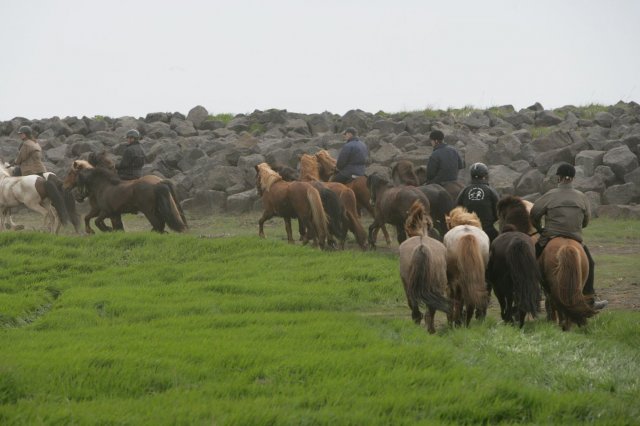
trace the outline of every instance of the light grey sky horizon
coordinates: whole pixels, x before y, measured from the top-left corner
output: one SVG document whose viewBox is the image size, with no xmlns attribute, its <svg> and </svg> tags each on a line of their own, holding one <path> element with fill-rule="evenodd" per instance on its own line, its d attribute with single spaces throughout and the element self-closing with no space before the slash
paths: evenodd
<svg viewBox="0 0 640 426">
<path fill-rule="evenodd" d="M 340 115 L 352 109 L 393 112 L 472 105 L 481 108 L 509 104 L 520 110 L 538 101 L 547 109 L 570 105 L 640 101 L 640 25 L 640 2 L 629 0 L 596 1 L 586 0 L 520 2 L 503 0 L 474 1 L 358 0 L 295 1 L 291 0 L 183 1 L 116 0 L 107 2 L 72 0 L 0 0 L 2 59 L 0 63 L 0 119 L 106 115 L 143 117 L 150 112 L 186 112 L 201 104 L 211 113 L 246 113 L 274 108 L 303 113 L 333 112 Z"/>
</svg>

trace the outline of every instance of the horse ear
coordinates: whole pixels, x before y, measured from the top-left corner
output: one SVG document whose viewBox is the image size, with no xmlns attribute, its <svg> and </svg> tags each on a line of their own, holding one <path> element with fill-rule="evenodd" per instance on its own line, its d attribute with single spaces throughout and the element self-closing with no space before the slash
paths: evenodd
<svg viewBox="0 0 640 426">
<path fill-rule="evenodd" d="M 77 171 L 79 169 L 78 162 L 77 160 L 74 160 L 72 164 L 72 170 Z"/>
</svg>

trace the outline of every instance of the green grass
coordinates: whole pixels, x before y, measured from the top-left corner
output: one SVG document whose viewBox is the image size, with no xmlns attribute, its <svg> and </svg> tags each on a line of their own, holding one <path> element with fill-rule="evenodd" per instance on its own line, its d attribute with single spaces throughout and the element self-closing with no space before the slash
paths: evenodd
<svg viewBox="0 0 640 426">
<path fill-rule="evenodd" d="M 555 130 L 553 127 L 532 127 L 528 129 L 532 136 L 532 139 L 537 139 L 548 135 Z"/>
<path fill-rule="evenodd" d="M 230 113 L 218 113 L 220 114 L 212 115 L 210 114 L 207 118 L 208 121 L 220 121 L 224 123 L 225 125 L 229 123 L 235 116 L 234 114 Z"/>
<path fill-rule="evenodd" d="M 592 120 L 598 112 L 608 112 L 609 107 L 604 105 L 595 103 L 592 103 L 587 105 L 581 106 L 577 108 L 577 113 L 576 115 L 580 118 L 585 119 Z"/>
<path fill-rule="evenodd" d="M 639 312 L 609 310 L 592 319 L 587 327 L 567 333 L 541 319 L 529 321 L 522 330 L 500 324 L 494 311 L 484 323 L 474 321 L 470 329 L 448 329 L 438 312 L 438 334 L 433 336 L 412 323 L 397 272 L 397 255 L 392 251 L 366 252 L 325 252 L 284 242 L 282 220 L 268 221 L 265 240 L 257 239 L 256 215 L 211 218 L 190 235 L 142 233 L 102 234 L 84 238 L 28 232 L 0 234 L 0 424 L 389 424 L 564 423 L 634 424 L 640 415 Z M 633 222 L 620 223 L 598 219 L 591 224 L 589 238 L 605 245 L 610 240 L 635 242 Z"/>
</svg>

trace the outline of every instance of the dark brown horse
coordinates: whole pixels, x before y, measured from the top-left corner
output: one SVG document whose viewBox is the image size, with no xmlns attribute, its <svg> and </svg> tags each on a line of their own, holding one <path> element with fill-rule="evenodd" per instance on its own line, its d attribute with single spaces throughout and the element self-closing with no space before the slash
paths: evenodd
<svg viewBox="0 0 640 426">
<path fill-rule="evenodd" d="M 588 261 L 582 245 L 578 242 L 569 238 L 555 237 L 549 241 L 539 259 L 539 263 L 544 278 L 545 292 L 550 302 L 547 306 L 552 320 L 557 319 L 564 331 L 569 331 L 573 322 L 579 326 L 586 325 L 587 319 L 598 313 L 587 302 L 588 297 L 583 295 L 582 290 L 586 282 L 589 271 Z"/>
<path fill-rule="evenodd" d="M 371 203 L 371 198 L 367 184 L 367 176 L 361 176 L 347 183 L 346 186 L 352 190 L 356 198 L 358 215 L 364 208 L 373 218 L 375 215 L 373 206 Z M 321 181 L 328 182 L 336 172 L 336 165 L 337 161 L 325 150 L 321 150 L 315 154 L 317 162 L 319 176 Z M 387 246 L 391 243 L 389 235 L 385 226 L 381 227 Z"/>
<path fill-rule="evenodd" d="M 457 181 L 448 181 L 439 183 L 450 195 L 454 203 L 455 203 L 459 194 L 465 186 L 461 182 Z M 414 170 L 418 180 L 421 185 L 427 184 L 427 170 L 426 166 L 421 166 Z"/>
<path fill-rule="evenodd" d="M 412 318 L 417 325 L 421 322 L 420 304 L 425 303 L 428 312 L 424 315 L 426 327 L 430 333 L 435 334 L 434 317 L 437 310 L 450 314 L 450 304 L 445 295 L 447 288 L 447 275 L 446 248 L 442 243 L 426 235 L 424 229 L 429 226 L 429 218 L 421 201 L 415 201 L 410 210 L 405 225 L 405 231 L 410 238 L 404 241 L 399 248 L 400 274 L 409 307 L 412 313 Z"/>
<path fill-rule="evenodd" d="M 164 232 L 166 224 L 171 229 L 177 232 L 182 232 L 186 230 L 186 225 L 182 220 L 174 198 L 172 197 L 168 181 L 152 184 L 141 180 L 121 181 L 116 175 L 105 169 L 99 168 L 80 170 L 77 176 L 77 185 L 79 194 L 78 199 L 93 195 L 99 212 L 95 223 L 103 223 L 106 218 L 116 218 L 121 224 L 121 215 L 125 213 L 135 213 L 142 212 L 151 224 L 154 231 Z"/>
<path fill-rule="evenodd" d="M 531 235 L 538 234 L 533 225 L 530 218 L 530 212 L 532 205 L 532 203 L 517 196 L 508 195 L 498 200 L 497 209 L 499 226 L 501 231 L 505 225 L 510 225 L 520 232 Z"/>
<path fill-rule="evenodd" d="M 423 204 L 426 214 L 429 214 L 430 208 L 429 200 L 421 191 L 414 187 L 409 186 L 393 187 L 390 183 L 380 176 L 374 174 L 367 177 L 367 184 L 373 205 L 375 206 L 375 214 L 373 223 L 369 226 L 369 243 L 371 248 L 375 248 L 375 233 L 384 223 L 389 223 L 395 226 L 397 234 L 397 240 L 400 244 L 406 239 L 406 235 L 404 227 L 411 207 L 416 200 Z"/>
<path fill-rule="evenodd" d="M 320 247 L 324 249 L 327 236 L 327 220 L 319 193 L 313 186 L 308 183 L 299 181 L 289 182 L 284 181 L 280 175 L 271 169 L 267 163 L 262 163 L 255 166 L 256 172 L 256 186 L 258 193 L 262 198 L 264 211 L 259 221 L 259 236 L 264 239 L 264 223 L 269 219 L 275 216 L 283 217 L 289 243 L 294 243 L 291 226 L 291 219 L 296 218 L 304 223 L 305 233 L 303 239 L 305 245 L 311 238 L 315 239 Z"/>
<path fill-rule="evenodd" d="M 337 195 L 344 209 L 343 222 L 343 228 L 352 232 L 357 242 L 362 249 L 366 249 L 366 234 L 360 222 L 357 210 L 357 203 L 355 194 L 349 187 L 341 183 L 335 182 L 321 182 L 320 177 L 318 163 L 316 157 L 308 154 L 303 154 L 300 158 L 300 180 L 309 182 L 320 187 L 325 187 Z M 340 240 L 342 248 L 344 248 L 345 239 Z"/>
</svg>

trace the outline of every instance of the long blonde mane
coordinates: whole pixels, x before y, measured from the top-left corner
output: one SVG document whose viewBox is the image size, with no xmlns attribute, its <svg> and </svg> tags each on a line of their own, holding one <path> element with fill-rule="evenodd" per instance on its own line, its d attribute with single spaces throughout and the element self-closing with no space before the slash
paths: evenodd
<svg viewBox="0 0 640 426">
<path fill-rule="evenodd" d="M 451 210 L 449 214 L 445 216 L 448 228 L 451 229 L 457 226 L 462 225 L 467 225 L 474 226 L 480 228 L 482 227 L 479 218 L 475 212 L 468 212 L 463 206 L 459 206 Z"/>
<path fill-rule="evenodd" d="M 283 179 L 278 173 L 271 169 L 267 163 L 262 163 L 257 166 L 258 168 L 258 173 L 260 184 L 261 190 L 266 192 L 270 189 L 273 184 Z"/>
<path fill-rule="evenodd" d="M 302 154 L 300 158 L 300 180 L 320 180 L 318 161 L 316 156 L 306 154 Z"/>
<path fill-rule="evenodd" d="M 331 173 L 335 170 L 337 162 L 329 153 L 327 150 L 321 150 L 315 154 L 315 156 L 319 163 L 321 167 L 323 167 L 326 171 Z"/>
<path fill-rule="evenodd" d="M 95 167 L 88 162 L 89 161 L 83 160 L 75 160 L 72 164 L 72 169 L 77 171 L 81 170 L 92 169 Z"/>
</svg>

